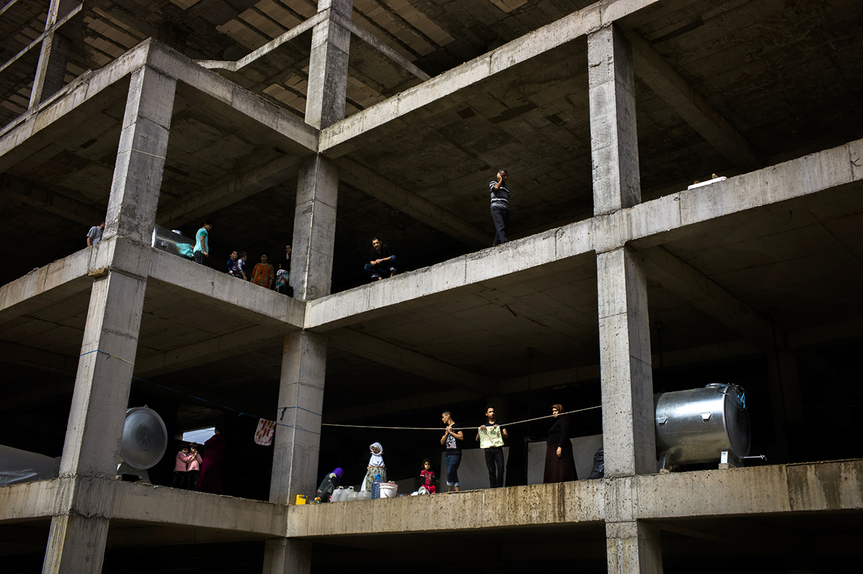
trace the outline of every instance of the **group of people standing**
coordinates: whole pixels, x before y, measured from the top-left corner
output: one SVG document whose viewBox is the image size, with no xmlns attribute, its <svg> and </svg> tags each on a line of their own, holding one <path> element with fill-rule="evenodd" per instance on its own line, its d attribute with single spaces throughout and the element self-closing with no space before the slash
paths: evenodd
<svg viewBox="0 0 863 574">
<path fill-rule="evenodd" d="M 552 483 L 578 480 L 570 437 L 570 422 L 561 404 L 554 404 L 552 408 L 553 423 L 550 428 L 547 443 L 543 482 Z M 497 420 L 494 406 L 488 406 L 485 413 L 488 422 L 478 427 L 475 439 L 483 450 L 488 471 L 490 488 L 498 488 L 504 486 L 504 463 L 503 448 L 505 439 L 509 436 L 504 424 Z M 447 492 L 460 491 L 458 473 L 462 455 L 461 443 L 464 439 L 464 431 L 458 429 L 450 411 L 443 411 L 441 420 L 446 426 L 445 432 L 439 441 L 445 450 Z"/>
<path fill-rule="evenodd" d="M 226 273 L 230 276 L 247 281 L 267 289 L 272 289 L 289 296 L 293 295 L 289 282 L 290 275 L 291 245 L 286 245 L 285 258 L 279 264 L 279 269 L 275 270 L 269 259 L 268 253 L 264 252 L 260 255 L 260 261 L 249 271 L 247 264 L 248 254 L 244 251 L 232 250 L 226 264 Z M 209 234 L 213 224 L 211 220 L 206 220 L 196 233 L 195 242 L 193 251 L 195 261 L 206 266 L 209 255 Z"/>
<path fill-rule="evenodd" d="M 225 439 L 217 426 L 213 436 L 204 443 L 203 447 L 195 443 L 191 443 L 183 447 L 177 454 L 175 458 L 174 476 L 170 487 L 218 494 L 225 494 L 221 477 L 222 462 L 225 445 Z M 203 450 L 203 455 L 198 452 Z"/>
</svg>

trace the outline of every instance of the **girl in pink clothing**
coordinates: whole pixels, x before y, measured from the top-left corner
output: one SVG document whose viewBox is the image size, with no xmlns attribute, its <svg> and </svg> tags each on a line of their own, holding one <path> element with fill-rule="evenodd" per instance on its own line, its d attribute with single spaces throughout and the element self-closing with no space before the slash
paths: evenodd
<svg viewBox="0 0 863 574">
<path fill-rule="evenodd" d="M 175 463 L 174 476 L 171 487 L 176 488 L 186 488 L 188 464 L 192 457 L 190 453 L 190 447 L 184 447 L 177 453 Z"/>
<path fill-rule="evenodd" d="M 422 486 L 424 486 L 429 493 L 434 494 L 435 492 L 435 475 L 431 468 L 431 463 L 430 459 L 426 458 L 423 462 L 423 469 L 420 474 L 424 482 Z"/>
<path fill-rule="evenodd" d="M 197 445 L 193 444 L 191 447 L 190 460 L 188 466 L 187 481 L 186 488 L 190 490 L 197 491 L 198 489 L 198 478 L 202 461 L 201 457 L 197 450 Z"/>
</svg>

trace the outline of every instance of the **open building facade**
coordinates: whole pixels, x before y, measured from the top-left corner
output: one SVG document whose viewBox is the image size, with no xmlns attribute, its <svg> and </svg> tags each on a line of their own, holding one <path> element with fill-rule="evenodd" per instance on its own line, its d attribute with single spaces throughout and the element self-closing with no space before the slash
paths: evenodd
<svg viewBox="0 0 863 574">
<path fill-rule="evenodd" d="M 863 395 L 858 356 L 863 330 L 863 4 L 854 0 L 86 0 L 11 0 L 0 9 L 3 61 L 0 71 L 0 202 L 6 251 L 0 275 L 1 445 L 60 458 L 58 477 L 0 487 L 0 572 L 255 571 L 304 574 L 362 568 L 423 572 L 578 570 L 620 572 L 725 571 L 730 563 L 777 572 L 852 572 L 863 557 L 863 444 L 858 421 Z M 440 432 L 363 427 L 435 427 L 446 408 L 464 425 L 479 425 L 489 403 L 509 422 L 547 415 L 553 403 L 564 403 L 578 437 L 602 437 L 605 478 L 530 485 L 528 444 L 544 441 L 548 419 L 511 426 L 506 488 L 421 497 L 309 506 L 293 505 L 296 494 L 312 494 L 323 473 L 342 465 L 349 484 L 360 484 L 372 441 L 383 442 L 391 480 L 415 477 L 429 456 L 440 479 Z M 760 466 L 686 465 L 658 472 L 653 395 L 711 384 L 740 384 L 746 391 L 754 454 L 767 456 Z M 115 480 L 125 409 L 146 404 L 162 415 L 172 439 L 191 429 L 220 424 L 227 438 L 224 496 L 169 488 L 173 443 L 147 484 Z M 289 243 L 292 298 L 227 276 L 221 266 L 233 249 L 280 262 Z M 155 225 L 193 235 L 205 219 L 212 219 L 209 265 L 199 265 L 151 246 Z M 511 242 L 493 248 L 487 183 L 501 167 L 509 170 L 512 199 Z M 363 272 L 373 235 L 390 245 L 400 260 L 395 277 L 369 283 Z M 279 422 L 271 448 L 251 442 L 259 416 Z M 87 229 L 105 220 L 104 240 L 84 248 Z"/>
</svg>

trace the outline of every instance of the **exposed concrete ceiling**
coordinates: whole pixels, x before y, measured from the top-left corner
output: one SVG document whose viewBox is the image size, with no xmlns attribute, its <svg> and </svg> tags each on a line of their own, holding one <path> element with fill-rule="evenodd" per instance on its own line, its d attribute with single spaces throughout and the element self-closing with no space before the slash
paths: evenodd
<svg viewBox="0 0 863 574">
<path fill-rule="evenodd" d="M 361 285 L 370 236 L 379 235 L 395 249 L 405 272 L 474 251 L 491 232 L 486 183 L 495 169 L 506 165 L 512 175 L 514 238 L 590 217 L 592 208 L 586 43 L 581 37 L 354 138 L 337 159 L 341 170 L 333 284 L 335 292 Z M 640 38 L 653 55 L 636 61 L 638 125 L 643 196 L 648 199 L 683 189 L 694 180 L 745 172 L 749 166 L 703 132 L 716 113 L 766 165 L 863 136 L 860 80 L 863 76 L 863 6 L 851 0 L 772 2 L 739 0 L 722 4 L 701 0 L 669 2 L 622 21 L 632 38 Z M 745 305 L 800 346 L 828 339 L 831 326 L 856 321 L 863 313 L 856 296 L 863 285 L 860 194 L 848 193 L 759 211 L 755 216 L 661 246 L 671 255 Z M 569 373 L 598 364 L 595 263 L 590 257 L 450 293 L 402 314 L 364 321 L 342 328 L 342 337 L 360 334 L 494 382 L 525 378 L 530 346 L 532 374 Z M 213 235 L 214 267 L 233 249 L 247 249 L 253 263 L 262 250 L 279 255 L 291 236 L 299 155 L 211 98 L 179 84 L 159 210 L 159 221 L 191 235 L 204 216 L 217 220 Z M 26 256 L 8 258 L 0 274 L 3 284 L 82 247 L 88 227 L 107 204 L 127 83 L 120 81 L 65 121 L 58 137 L 29 142 L 5 158 L 0 231 L 7 246 L 27 242 Z M 311 0 L 118 2 L 89 0 L 68 29 L 84 49 L 67 67 L 67 81 L 88 68 L 100 68 L 149 35 L 158 37 L 196 59 L 237 60 L 315 13 Z M 428 74 L 440 74 L 591 2 L 490 2 L 355 0 L 354 21 Z M 222 337 L 227 356 L 204 366 L 179 365 L 172 382 L 202 389 L 215 372 L 222 381 L 213 396 L 237 399 L 251 380 L 265 381 L 273 395 L 281 351 L 280 336 L 228 316 L 215 328 L 207 305 L 151 281 L 147 304 L 181 311 L 190 323 L 183 329 L 173 321 L 170 345 L 157 311 L 144 318 L 139 360 L 145 362 L 175 346 L 193 345 L 199 337 Z M 738 344 L 739 333 L 649 271 L 651 323 L 661 326 L 664 353 Z M 295 114 L 303 115 L 310 34 L 305 33 L 243 69 L 222 74 Z M 53 352 L 53 367 L 76 356 L 88 297 L 84 291 L 18 318 L 1 333 L 4 342 Z M 347 114 L 354 114 L 421 81 L 356 38 L 352 40 Z M 421 385 L 426 379 L 332 346 L 328 368 L 328 409 L 347 409 L 350 401 L 333 399 L 355 382 L 372 381 L 382 373 Z M 3 15 L 3 56 L 9 61 L 42 31 L 37 3 L 17 2 Z M 26 107 L 31 49 L 0 76 L 6 122 Z M 679 92 L 699 95 L 689 103 L 668 94 L 675 85 Z M 748 341 L 728 352 L 756 352 L 760 344 Z M 444 388 L 469 394 L 477 391 L 452 380 Z M 66 322 L 47 328 L 39 313 Z M 658 56 L 668 69 L 650 67 Z M 852 328 L 842 336 L 861 336 Z"/>
</svg>

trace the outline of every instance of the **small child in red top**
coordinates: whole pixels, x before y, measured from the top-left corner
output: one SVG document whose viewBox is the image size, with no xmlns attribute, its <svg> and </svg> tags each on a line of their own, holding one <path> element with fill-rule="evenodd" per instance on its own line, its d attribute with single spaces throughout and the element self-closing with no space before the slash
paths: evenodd
<svg viewBox="0 0 863 574">
<path fill-rule="evenodd" d="M 420 474 L 424 482 L 422 486 L 426 488 L 429 493 L 434 494 L 435 492 L 435 475 L 433 471 L 431 471 L 431 463 L 430 459 L 426 458 L 423 462 L 423 469 Z"/>
</svg>

